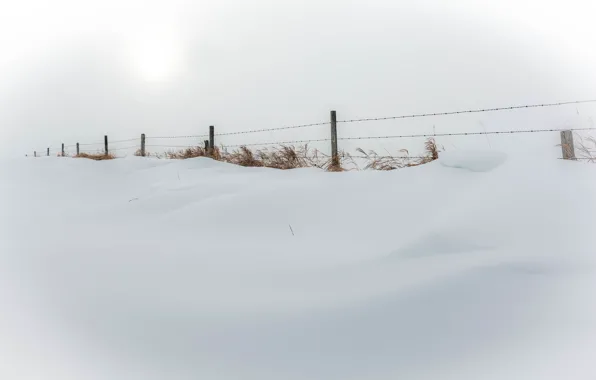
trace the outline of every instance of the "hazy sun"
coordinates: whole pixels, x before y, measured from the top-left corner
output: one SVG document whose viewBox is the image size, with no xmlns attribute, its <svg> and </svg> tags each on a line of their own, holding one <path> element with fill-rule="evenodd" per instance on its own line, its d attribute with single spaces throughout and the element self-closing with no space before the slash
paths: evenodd
<svg viewBox="0 0 596 380">
<path fill-rule="evenodd" d="M 130 53 L 135 73 L 140 79 L 151 82 L 164 82 L 172 79 L 182 71 L 184 58 L 184 53 L 180 42 L 173 38 L 156 37 L 152 38 L 145 37 L 142 41 L 138 41 L 132 45 Z"/>
</svg>

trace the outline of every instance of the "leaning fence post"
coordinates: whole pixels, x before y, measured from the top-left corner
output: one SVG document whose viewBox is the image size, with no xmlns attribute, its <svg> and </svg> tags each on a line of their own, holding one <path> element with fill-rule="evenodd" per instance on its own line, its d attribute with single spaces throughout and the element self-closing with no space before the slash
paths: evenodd
<svg viewBox="0 0 596 380">
<path fill-rule="evenodd" d="M 332 109 L 331 114 L 331 118 L 330 122 L 331 126 L 331 150 L 332 162 L 332 166 L 336 167 L 339 166 L 338 146 L 337 133 L 337 120 L 336 111 Z"/>
<path fill-rule="evenodd" d="M 105 153 L 106 157 L 109 153 L 108 146 L 108 137 L 106 134 L 104 137 Z"/>
<path fill-rule="evenodd" d="M 215 143 L 214 130 L 214 126 L 210 126 L 209 129 L 209 156 L 213 156 L 214 152 Z"/>
<path fill-rule="evenodd" d="M 62 143 L 61 150 L 61 156 L 64 157 L 65 157 L 65 147 L 64 143 Z"/>
<path fill-rule="evenodd" d="M 145 134 L 141 134 L 141 156 L 144 157 L 145 157 L 146 153 L 145 148 L 146 137 Z"/>
<path fill-rule="evenodd" d="M 565 131 L 561 131 L 561 144 L 563 156 L 563 159 L 574 160 L 576 159 L 574 147 L 573 134 L 571 130 L 567 130 Z"/>
<path fill-rule="evenodd" d="M 79 156 L 80 154 L 80 147 L 78 141 L 76 144 L 76 155 Z"/>
</svg>

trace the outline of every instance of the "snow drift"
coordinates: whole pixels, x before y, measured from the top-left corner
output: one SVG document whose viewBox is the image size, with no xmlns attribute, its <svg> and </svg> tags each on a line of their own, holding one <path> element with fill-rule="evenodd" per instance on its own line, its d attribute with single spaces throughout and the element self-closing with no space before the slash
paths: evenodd
<svg viewBox="0 0 596 380">
<path fill-rule="evenodd" d="M 443 379 L 593 379 L 596 335 L 594 216 L 596 209 L 596 167 L 574 162 L 518 159 L 495 153 L 457 153 L 427 165 L 391 172 L 326 173 L 312 168 L 287 171 L 238 167 L 205 159 L 176 161 L 130 158 L 105 162 L 52 158 L 6 161 L 0 164 L 1 243 L 0 266 L 0 377 L 4 379 Z"/>
</svg>

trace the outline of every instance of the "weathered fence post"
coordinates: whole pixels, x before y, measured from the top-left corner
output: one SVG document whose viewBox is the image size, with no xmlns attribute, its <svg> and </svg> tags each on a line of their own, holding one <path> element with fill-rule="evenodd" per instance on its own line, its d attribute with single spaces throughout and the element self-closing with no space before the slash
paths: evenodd
<svg viewBox="0 0 596 380">
<path fill-rule="evenodd" d="M 50 149 L 48 146 L 47 151 L 47 155 L 49 158 L 50 154 Z"/>
<path fill-rule="evenodd" d="M 563 156 L 563 159 L 574 160 L 576 159 L 574 147 L 573 132 L 569 130 L 565 131 L 561 131 L 561 144 Z"/>
<path fill-rule="evenodd" d="M 141 156 L 144 157 L 145 157 L 146 153 L 145 146 L 146 138 L 145 134 L 141 134 Z"/>
<path fill-rule="evenodd" d="M 332 109 L 331 114 L 331 118 L 330 122 L 331 126 L 331 149 L 332 163 L 331 163 L 333 167 L 338 167 L 339 165 L 338 147 L 337 132 L 337 120 L 336 111 Z"/>
<path fill-rule="evenodd" d="M 209 140 L 204 140 L 204 148 L 206 155 L 209 149 Z"/>
<path fill-rule="evenodd" d="M 61 150 L 61 156 L 64 157 L 65 157 L 65 147 L 64 143 L 62 143 Z"/>
<path fill-rule="evenodd" d="M 76 155 L 79 156 L 80 154 L 80 147 L 78 141 L 76 144 Z"/>
<path fill-rule="evenodd" d="M 106 157 L 109 153 L 108 144 L 108 137 L 106 134 L 104 137 L 105 153 Z"/>
<path fill-rule="evenodd" d="M 214 152 L 215 143 L 214 130 L 214 126 L 210 126 L 209 129 L 209 156 L 213 156 Z"/>
<path fill-rule="evenodd" d="M 34 151 L 34 157 L 37 157 L 36 151 Z"/>
</svg>

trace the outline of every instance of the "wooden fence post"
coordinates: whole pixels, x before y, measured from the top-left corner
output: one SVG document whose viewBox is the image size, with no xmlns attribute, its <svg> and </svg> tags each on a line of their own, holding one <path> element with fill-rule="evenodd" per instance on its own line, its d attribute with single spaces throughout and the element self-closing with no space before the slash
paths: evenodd
<svg viewBox="0 0 596 380">
<path fill-rule="evenodd" d="M 76 144 L 76 155 L 79 156 L 80 154 L 80 147 L 78 141 Z"/>
<path fill-rule="evenodd" d="M 48 146 L 47 151 L 47 155 L 49 158 L 50 154 L 50 149 Z"/>
<path fill-rule="evenodd" d="M 331 125 L 331 149 L 332 161 L 331 165 L 335 167 L 339 166 L 338 146 L 337 133 L 337 118 L 336 111 L 332 109 L 331 114 L 331 121 L 330 119 Z"/>
<path fill-rule="evenodd" d="M 65 147 L 64 143 L 62 143 L 61 150 L 61 156 L 64 157 L 65 157 Z"/>
<path fill-rule="evenodd" d="M 214 130 L 214 126 L 210 126 L 209 129 L 209 156 L 213 156 L 214 152 L 215 143 Z"/>
<path fill-rule="evenodd" d="M 34 157 L 37 157 L 36 151 L 34 151 Z"/>
<path fill-rule="evenodd" d="M 146 138 L 145 134 L 141 134 L 141 156 L 144 157 L 145 157 L 146 153 L 145 146 Z"/>
<path fill-rule="evenodd" d="M 209 149 L 209 140 L 204 140 L 204 148 L 206 155 Z"/>
<path fill-rule="evenodd" d="M 571 160 L 575 160 L 576 158 L 575 154 L 573 136 L 573 132 L 569 130 L 565 131 L 561 131 L 561 144 L 563 156 L 563 159 Z"/>
<path fill-rule="evenodd" d="M 106 157 L 109 153 L 108 144 L 108 137 L 106 134 L 104 137 L 105 153 Z"/>
</svg>

